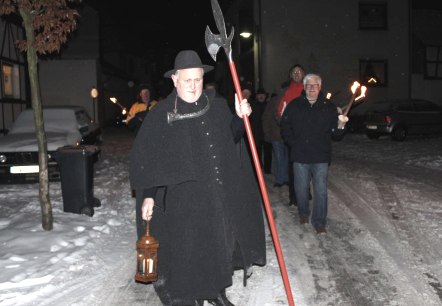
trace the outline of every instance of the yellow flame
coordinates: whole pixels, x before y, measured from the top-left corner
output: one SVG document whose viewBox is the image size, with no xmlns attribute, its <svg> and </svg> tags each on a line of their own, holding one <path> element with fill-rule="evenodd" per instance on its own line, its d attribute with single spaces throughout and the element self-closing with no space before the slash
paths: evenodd
<svg viewBox="0 0 442 306">
<path fill-rule="evenodd" d="M 364 97 L 365 97 L 365 95 L 367 88 L 366 86 L 362 86 L 360 90 L 361 90 L 361 94 L 354 100 L 356 101 Z"/>
<path fill-rule="evenodd" d="M 327 93 L 326 98 L 326 99 L 330 99 L 332 95 L 331 93 Z"/>
<path fill-rule="evenodd" d="M 125 108 L 123 108 L 122 113 L 124 115 L 126 115 L 127 111 Z"/>
<path fill-rule="evenodd" d="M 117 98 L 113 97 L 112 98 L 111 96 L 110 101 L 115 104 L 117 103 Z"/>
<path fill-rule="evenodd" d="M 356 81 L 355 81 L 351 87 L 351 90 L 353 94 L 355 93 L 358 87 L 360 87 L 360 83 Z"/>
</svg>

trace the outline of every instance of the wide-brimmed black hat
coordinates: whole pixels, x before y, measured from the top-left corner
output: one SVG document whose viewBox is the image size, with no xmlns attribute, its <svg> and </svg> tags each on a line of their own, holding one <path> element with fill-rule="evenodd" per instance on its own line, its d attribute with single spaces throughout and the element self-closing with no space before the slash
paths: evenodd
<svg viewBox="0 0 442 306">
<path fill-rule="evenodd" d="M 202 64 L 201 60 L 197 53 L 195 51 L 191 50 L 183 50 L 178 53 L 175 59 L 174 69 L 167 71 L 164 75 L 164 77 L 168 78 L 178 70 L 182 69 L 195 68 L 203 68 L 204 72 L 208 72 L 212 70 L 215 67 L 211 66 Z"/>
<path fill-rule="evenodd" d="M 267 95 L 267 93 L 264 88 L 260 87 L 257 91 L 256 94 L 263 94 Z"/>
</svg>

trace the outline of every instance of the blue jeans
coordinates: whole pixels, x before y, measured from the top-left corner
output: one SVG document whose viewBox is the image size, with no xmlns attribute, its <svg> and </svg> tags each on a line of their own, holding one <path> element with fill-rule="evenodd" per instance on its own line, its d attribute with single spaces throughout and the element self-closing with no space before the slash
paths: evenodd
<svg viewBox="0 0 442 306">
<path fill-rule="evenodd" d="M 326 226 L 327 208 L 327 187 L 328 167 L 328 163 L 320 163 L 308 164 L 293 162 L 294 181 L 294 185 L 298 207 L 298 211 L 301 218 L 310 216 L 309 197 L 309 191 L 310 181 L 312 181 L 313 189 L 313 212 L 311 218 L 311 224 L 316 228 Z"/>
<path fill-rule="evenodd" d="M 284 142 L 280 141 L 272 141 L 273 154 L 275 161 L 275 183 L 283 184 L 289 181 L 288 172 L 288 167 L 289 163 L 288 158 L 288 148 L 286 144 Z"/>
</svg>

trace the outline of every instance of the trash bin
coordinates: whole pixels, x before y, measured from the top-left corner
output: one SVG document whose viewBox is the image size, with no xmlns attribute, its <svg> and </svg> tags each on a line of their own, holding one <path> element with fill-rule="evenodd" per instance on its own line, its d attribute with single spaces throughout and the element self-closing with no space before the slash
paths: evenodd
<svg viewBox="0 0 442 306">
<path fill-rule="evenodd" d="M 97 146 L 87 145 L 79 146 L 65 146 L 58 149 L 55 157 L 59 165 L 60 170 L 61 184 L 63 203 L 63 208 L 64 212 L 68 212 L 86 215 L 92 217 L 94 213 L 94 207 L 98 207 L 101 205 L 100 200 L 94 197 L 93 193 L 94 163 L 97 157 L 99 150 Z"/>
</svg>

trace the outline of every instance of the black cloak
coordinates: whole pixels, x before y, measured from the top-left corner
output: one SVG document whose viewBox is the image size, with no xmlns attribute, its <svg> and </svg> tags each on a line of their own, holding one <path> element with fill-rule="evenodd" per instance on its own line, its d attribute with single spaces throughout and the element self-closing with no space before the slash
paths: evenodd
<svg viewBox="0 0 442 306">
<path fill-rule="evenodd" d="M 221 290 L 232 284 L 232 276 L 234 269 L 241 268 L 246 269 L 254 264 L 264 265 L 266 261 L 264 227 L 261 200 L 247 151 L 242 140 L 235 144 L 234 139 L 241 139 L 238 135 L 238 121 L 243 131 L 242 119 L 232 114 L 223 98 L 216 97 L 213 90 L 204 91 L 197 103 L 187 103 L 176 97 L 176 90 L 148 113 L 136 138 L 131 152 L 130 173 L 131 188 L 136 190 L 138 211 L 143 199 L 144 190 L 157 188 L 153 218 L 150 222 L 150 232 L 160 243 L 158 258 L 158 281 L 153 284 L 160 298 L 165 305 L 182 305 L 193 304 L 196 299 L 215 299 Z M 175 99 L 177 99 L 178 113 L 183 114 L 197 112 L 210 103 L 210 108 L 203 116 L 167 123 L 167 113 L 174 109 Z"/>
</svg>

